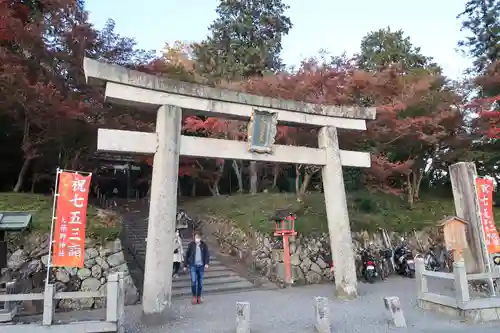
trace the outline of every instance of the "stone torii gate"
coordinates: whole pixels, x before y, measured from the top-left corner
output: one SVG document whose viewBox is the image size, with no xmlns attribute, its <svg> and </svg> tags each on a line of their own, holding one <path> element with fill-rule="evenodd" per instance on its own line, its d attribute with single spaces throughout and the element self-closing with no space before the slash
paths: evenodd
<svg viewBox="0 0 500 333">
<path fill-rule="evenodd" d="M 171 303 L 173 238 L 176 220 L 179 155 L 185 156 L 305 164 L 322 166 L 322 175 L 332 255 L 335 265 L 336 290 L 339 297 L 352 298 L 357 296 L 357 281 L 351 235 L 342 170 L 342 166 L 361 167 L 371 167 L 370 153 L 339 150 L 337 128 L 366 130 L 366 120 L 375 119 L 376 113 L 375 108 L 365 108 L 312 104 L 264 97 L 177 81 L 143 73 L 85 58 L 83 66 L 88 83 L 104 86 L 106 99 L 114 103 L 136 107 L 144 111 L 157 112 L 156 133 L 103 129 L 98 130 L 98 150 L 122 153 L 154 154 L 143 294 L 143 311 L 145 315 L 161 314 Z M 236 119 L 250 119 L 249 142 L 187 136 L 181 135 L 182 115 L 197 114 Z M 318 142 L 318 148 L 278 145 L 273 144 L 277 123 L 293 126 L 302 125 L 320 127 Z"/>
</svg>

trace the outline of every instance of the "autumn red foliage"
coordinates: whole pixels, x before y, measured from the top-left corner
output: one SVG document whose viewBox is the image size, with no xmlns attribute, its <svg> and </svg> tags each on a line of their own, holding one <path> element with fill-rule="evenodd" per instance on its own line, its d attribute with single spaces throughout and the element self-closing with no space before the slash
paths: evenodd
<svg viewBox="0 0 500 333">
<path fill-rule="evenodd" d="M 489 96 L 487 97 L 481 97 L 474 100 L 465 106 L 474 111 L 479 118 L 477 123 L 483 134 L 485 134 L 490 138 L 496 139 L 500 138 L 500 61 L 499 61 L 489 66 L 484 74 L 476 78 L 475 83 L 480 88 L 482 96 Z"/>
<path fill-rule="evenodd" d="M 81 117 L 91 105 L 80 99 L 78 94 L 67 89 L 67 83 L 58 71 L 57 62 L 62 51 L 53 45 L 47 45 L 48 34 L 57 34 L 59 38 L 70 40 L 78 28 L 71 26 L 79 20 L 77 4 L 73 1 L 56 0 L 31 3 L 32 7 L 20 2 L 1 0 L 0 8 L 0 89 L 2 112 L 13 121 L 22 138 L 20 144 L 25 158 L 15 190 L 19 189 L 22 184 L 22 180 L 31 162 L 43 154 L 46 145 L 65 133 L 68 128 L 62 124 L 67 120 Z M 75 46 L 68 43 L 68 47 Z"/>
<path fill-rule="evenodd" d="M 114 32 L 114 22 L 109 21 L 101 31 L 96 30 L 88 21 L 82 1 L 72 0 L 16 1 L 10 0 L 0 0 L 0 117 L 8 123 L 9 145 L 18 146 L 23 155 L 17 181 L 14 187 L 15 192 L 21 190 L 28 170 L 33 174 L 32 178 L 36 179 L 38 173 L 50 172 L 55 169 L 54 162 L 60 167 L 75 169 L 82 167 L 82 163 L 89 164 L 95 151 L 95 132 L 97 125 L 108 124 L 118 124 L 122 117 L 108 116 L 112 108 L 103 103 L 104 97 L 101 90 L 87 85 L 83 74 L 82 63 L 84 55 L 128 66 L 133 66 L 151 59 L 150 53 L 134 50 L 135 43 L 132 39 L 120 36 Z"/>
<path fill-rule="evenodd" d="M 253 78 L 242 82 L 223 83 L 220 87 L 248 92 L 254 94 L 298 101 L 339 105 L 377 106 L 377 120 L 367 122 L 368 131 L 340 131 L 342 149 L 367 150 L 372 152 L 372 167 L 363 173 L 365 183 L 396 194 L 405 193 L 410 204 L 419 199 L 420 188 L 425 170 L 429 168 L 429 159 L 439 164 L 446 161 L 442 158 L 431 158 L 440 147 L 452 147 L 457 138 L 463 121 L 458 107 L 461 97 L 443 85 L 443 78 L 437 75 L 426 73 L 405 74 L 395 67 L 380 72 L 370 73 L 358 70 L 349 63 L 342 65 L 330 66 L 313 61 L 306 62 L 294 73 L 282 73 L 277 75 Z M 235 140 L 246 140 L 246 122 L 216 118 L 201 118 L 192 116 L 185 118 L 183 130 L 186 135 L 194 135 Z M 199 160 L 182 158 L 181 163 L 180 174 L 195 177 L 208 184 L 216 184 L 220 178 L 224 161 L 216 161 L 208 166 Z M 317 143 L 317 130 L 310 128 L 279 126 L 276 140 L 278 144 L 309 146 L 315 147 Z M 305 167 L 305 174 L 308 181 L 319 168 Z M 276 165 L 273 169 L 275 181 L 280 166 Z M 241 166 L 234 164 L 235 172 L 241 172 Z M 301 172 L 302 166 L 297 166 L 297 175 Z M 308 185 L 306 181 L 301 191 L 305 191 Z M 250 169 L 256 171 L 254 164 Z"/>
<path fill-rule="evenodd" d="M 364 175 L 367 181 L 378 187 L 395 192 L 403 190 L 407 193 L 411 202 L 418 198 L 419 188 L 428 159 L 437 145 L 456 134 L 455 130 L 462 120 L 456 105 L 459 101 L 458 96 L 441 85 L 442 78 L 429 74 L 410 75 L 402 73 L 395 68 L 375 73 L 364 72 L 348 66 L 343 68 L 326 66 L 313 62 L 305 64 L 295 73 L 257 78 L 231 85 L 231 88 L 267 96 L 308 102 L 340 105 L 377 106 L 377 120 L 368 122 L 368 130 L 364 132 L 341 132 L 341 149 L 368 149 L 372 151 L 373 167 Z M 316 144 L 308 141 L 316 140 L 316 135 L 302 135 L 302 140 L 297 136 L 301 131 L 297 128 L 281 128 L 279 132 L 284 143 L 301 145 Z"/>
<path fill-rule="evenodd" d="M 484 98 L 479 98 L 465 105 L 466 109 L 473 110 L 478 117 L 476 122 L 481 130 L 481 132 L 489 138 L 494 139 L 500 139 L 500 111 L 497 110 L 497 105 L 500 101 L 500 95 L 492 97 Z"/>
<path fill-rule="evenodd" d="M 102 91 L 86 85 L 81 66 L 83 57 L 87 56 L 179 80 L 202 84 L 214 83 L 200 75 L 189 45 L 178 42 L 166 46 L 162 57 L 156 58 L 134 48 L 135 42 L 114 32 L 113 22 L 100 31 L 88 24 L 87 15 L 77 0 L 55 0 L 24 2 L 0 0 L 0 117 L 6 118 L 22 154 L 22 166 L 15 189 L 20 190 L 27 169 L 55 168 L 48 160 L 56 160 L 59 166 L 75 168 L 85 162 L 88 167 L 95 150 L 95 128 L 106 127 L 153 131 L 155 122 L 154 115 L 104 103 Z M 408 72 L 394 66 L 382 71 L 368 72 L 361 70 L 351 61 L 326 63 L 312 59 L 303 63 L 297 70 L 248 79 L 241 82 L 219 82 L 218 87 L 248 92 L 253 94 L 312 103 L 359 106 L 373 106 L 377 108 L 377 120 L 367 122 L 367 131 L 339 131 L 341 149 L 372 152 L 372 167 L 360 173 L 365 185 L 407 196 L 410 205 L 419 198 L 420 185 L 427 169 L 440 168 L 457 158 L 452 153 L 463 135 L 463 121 L 460 111 L 461 98 L 445 84 L 442 76 L 425 72 Z M 300 165 L 293 167 L 287 165 L 181 157 L 179 175 L 208 186 L 213 195 L 218 195 L 225 168 L 230 166 L 237 178 L 239 192 L 243 192 L 243 180 L 248 173 L 250 193 L 258 192 L 257 181 L 272 172 L 272 186 L 276 187 L 279 173 L 295 169 L 297 192 L 304 193 L 318 168 Z M 247 122 L 223 118 L 187 116 L 183 120 L 183 134 L 230 140 L 247 140 Z M 317 128 L 286 126 L 279 126 L 276 144 L 317 147 Z M 487 108 L 499 99 L 476 100 L 485 133 L 497 138 L 500 118 L 497 112 Z M 498 70 L 493 70 L 483 81 L 500 83 Z M 152 157 L 144 157 L 147 163 L 152 165 Z M 304 182 L 298 185 L 301 174 Z"/>
</svg>

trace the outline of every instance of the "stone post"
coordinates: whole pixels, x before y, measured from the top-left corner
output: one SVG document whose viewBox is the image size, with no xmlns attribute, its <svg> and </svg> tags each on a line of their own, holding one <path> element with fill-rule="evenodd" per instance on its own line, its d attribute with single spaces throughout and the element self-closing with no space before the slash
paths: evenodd
<svg viewBox="0 0 500 333">
<path fill-rule="evenodd" d="M 53 322 L 53 318 L 55 310 L 54 298 L 55 294 L 55 289 L 53 284 L 46 284 L 45 290 L 44 293 L 43 314 L 42 321 L 43 326 L 51 326 Z"/>
<path fill-rule="evenodd" d="M 8 294 L 16 294 L 17 292 L 17 284 L 15 280 L 6 283 L 5 293 Z M 5 302 L 4 303 L 4 309 L 7 311 L 12 311 L 18 306 L 16 301 L 7 301 Z"/>
<path fill-rule="evenodd" d="M 237 302 L 236 305 L 236 333 L 250 333 L 250 303 L 246 302 Z"/>
<path fill-rule="evenodd" d="M 455 295 L 457 302 L 459 308 L 463 309 L 464 306 L 470 299 L 466 269 L 463 261 L 453 262 L 454 286 L 455 291 Z"/>
<path fill-rule="evenodd" d="M 124 333 L 124 299 L 125 295 L 124 286 L 124 276 L 123 272 L 117 272 L 109 275 L 106 287 L 106 321 L 116 323 L 117 329 L 117 333 Z"/>
<path fill-rule="evenodd" d="M 182 110 L 178 107 L 166 105 L 159 108 L 157 115 L 156 130 L 158 138 L 158 147 L 154 157 L 151 190 L 145 265 L 143 296 L 142 304 L 144 315 L 160 314 L 170 305 L 171 299 L 173 257 L 172 258 L 177 210 L 177 192 Z"/>
<path fill-rule="evenodd" d="M 322 170 L 322 176 L 330 242 L 332 256 L 335 267 L 334 273 L 337 297 L 350 299 L 357 297 L 357 281 L 353 247 L 347 205 L 345 189 L 336 127 L 324 127 L 319 130 L 318 146 L 324 150 L 326 157 L 326 164 Z"/>
<path fill-rule="evenodd" d="M 111 273 L 108 277 L 106 288 L 106 321 L 114 323 L 118 323 L 118 312 L 119 292 L 119 287 L 118 283 L 119 277 L 118 273 Z"/>
<path fill-rule="evenodd" d="M 406 326 L 406 322 L 403 311 L 402 312 L 400 301 L 398 297 L 393 296 L 391 297 L 385 297 L 384 299 L 384 303 L 385 307 L 389 312 L 391 316 L 391 323 L 396 327 L 401 328 L 405 328 Z"/>
<path fill-rule="evenodd" d="M 329 303 L 328 298 L 324 297 L 315 297 L 315 326 L 316 330 L 320 333 L 331 333 L 331 329 L 329 311 Z"/>
<path fill-rule="evenodd" d="M 470 227 L 467 230 L 467 240 L 469 244 L 469 248 L 464 250 L 463 255 L 466 267 L 468 273 L 481 273 L 486 272 L 485 260 L 489 260 L 484 254 L 482 234 L 482 224 L 479 209 L 479 204 L 475 182 L 477 175 L 475 164 L 472 162 L 459 162 L 449 167 L 456 212 L 457 216 L 467 221 Z"/>
<path fill-rule="evenodd" d="M 125 333 L 125 286 L 124 273 L 119 271 L 118 276 L 118 291 L 117 314 L 117 332 L 115 333 Z"/>
<path fill-rule="evenodd" d="M 422 258 L 416 258 L 415 261 L 415 274 L 417 286 L 417 300 L 421 299 L 423 294 L 428 292 L 427 281 L 427 279 L 425 275 L 424 277 L 425 266 L 424 259 Z"/>
</svg>

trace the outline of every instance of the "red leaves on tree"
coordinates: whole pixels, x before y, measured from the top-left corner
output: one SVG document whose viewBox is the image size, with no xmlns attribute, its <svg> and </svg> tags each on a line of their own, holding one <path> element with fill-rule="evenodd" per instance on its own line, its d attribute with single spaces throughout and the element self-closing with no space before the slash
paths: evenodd
<svg viewBox="0 0 500 333">
<path fill-rule="evenodd" d="M 498 106 L 497 105 L 500 101 L 500 95 L 492 97 L 476 99 L 464 107 L 474 110 L 477 116 L 479 117 L 476 122 L 478 126 L 487 137 L 494 139 L 500 139 L 500 111 L 497 110 Z"/>
<path fill-rule="evenodd" d="M 246 123 L 240 121 L 210 117 L 206 118 L 205 120 L 199 117 L 191 116 L 185 118 L 184 123 L 183 130 L 187 133 L 214 138 L 221 138 L 233 140 L 245 140 L 247 135 L 246 130 Z"/>
<path fill-rule="evenodd" d="M 349 64 L 324 65 L 313 61 L 303 64 L 296 73 L 291 74 L 283 73 L 278 75 L 252 79 L 228 86 L 233 89 L 271 97 L 314 103 L 363 106 L 372 105 L 377 107 L 377 120 L 368 122 L 367 132 L 341 132 L 340 148 L 345 148 L 347 142 L 350 149 L 373 151 L 373 166 L 366 174 L 366 180 L 379 188 L 398 190 L 410 187 L 409 182 L 418 188 L 428 156 L 433 151 L 438 143 L 454 135 L 454 131 L 461 122 L 460 113 L 452 106 L 458 102 L 458 97 L 451 91 L 443 87 L 441 77 L 421 73 L 417 74 L 403 73 L 396 68 L 391 68 L 382 72 L 370 73 L 355 69 Z M 297 128 L 279 127 L 278 132 L 278 143 L 299 145 L 315 145 L 317 141 L 316 133 Z M 419 197 L 412 192 L 411 196 Z"/>
<path fill-rule="evenodd" d="M 240 121 L 209 117 L 204 120 L 199 117 L 191 116 L 185 118 L 184 122 L 183 131 L 188 134 L 206 137 L 233 140 L 245 140 L 247 135 L 246 130 L 246 123 Z M 225 163 L 223 159 L 216 159 L 215 164 L 217 168 Z"/>
<path fill-rule="evenodd" d="M 23 132 L 23 148 L 27 158 L 31 158 L 38 154 L 36 146 L 54 137 L 58 131 L 61 119 L 82 116 L 86 105 L 78 99 L 68 98 L 67 91 L 62 91 L 53 68 L 54 56 L 47 49 L 44 43 L 44 33 L 47 28 L 42 16 L 38 22 L 35 14 L 32 18 L 27 15 L 33 15 L 34 9 L 20 3 L 12 3 L 8 1 L 0 1 L 0 38 L 2 42 L 0 49 L 0 92 L 4 99 L 2 100 L 3 110 L 8 110 L 12 119 L 18 121 L 19 127 Z M 72 1 L 44 1 L 42 10 L 52 10 L 62 12 L 56 16 L 63 20 L 61 13 L 69 12 L 72 8 Z M 58 24 L 52 28 L 56 28 L 63 22 L 50 22 Z"/>
<path fill-rule="evenodd" d="M 231 136 L 237 137 L 241 137 L 241 133 L 237 131 L 237 126 L 238 122 L 210 117 L 203 120 L 201 117 L 190 116 L 183 119 L 183 131 L 186 135 L 190 135 L 215 138 L 219 138 Z M 179 165 L 179 176 L 189 176 L 207 182 L 215 178 L 216 171 L 203 166 L 197 159 L 181 155 Z M 215 159 L 215 166 L 218 167 L 224 164 L 224 159 Z M 153 162 L 153 157 L 146 157 L 145 162 L 152 166 Z"/>
<path fill-rule="evenodd" d="M 87 86 L 82 68 L 83 57 L 88 56 L 121 64 L 133 63 L 142 54 L 134 49 L 135 43 L 129 38 L 125 38 L 113 33 L 113 24 L 107 24 L 102 33 L 94 29 L 87 21 L 87 14 L 82 7 L 82 1 L 71 0 L 17 1 L 11 0 L 0 0 L 0 99 L 2 116 L 11 123 L 12 138 L 22 138 L 12 144 L 19 144 L 24 154 L 24 161 L 15 190 L 19 190 L 30 161 L 42 155 L 52 154 L 43 160 L 43 167 L 52 170 L 57 166 L 62 167 L 70 166 L 65 162 L 72 160 L 77 161 L 83 154 L 87 159 L 93 152 L 95 136 L 88 135 L 96 124 L 113 123 L 117 117 L 109 117 L 108 112 L 114 108 L 103 105 L 103 95 L 99 88 Z"/>
<path fill-rule="evenodd" d="M 480 87 L 482 96 L 491 96 L 477 99 L 466 105 L 466 107 L 475 111 L 479 117 L 477 124 L 483 134 L 486 134 L 489 138 L 500 139 L 500 61 L 497 61 L 489 66 L 484 74 L 476 78 L 475 83 Z"/>
</svg>

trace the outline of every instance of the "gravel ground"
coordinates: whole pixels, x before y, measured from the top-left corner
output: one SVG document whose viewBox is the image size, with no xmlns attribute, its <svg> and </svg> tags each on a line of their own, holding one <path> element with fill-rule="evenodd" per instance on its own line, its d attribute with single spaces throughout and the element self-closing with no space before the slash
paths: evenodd
<svg viewBox="0 0 500 333">
<path fill-rule="evenodd" d="M 339 301 L 332 297 L 334 285 L 319 285 L 267 291 L 257 291 L 209 296 L 202 305 L 191 305 L 188 299 L 174 301 L 169 324 L 159 327 L 145 327 L 141 324 L 141 310 L 140 306 L 126 307 L 126 333 L 218 333 L 235 332 L 235 302 L 240 301 L 250 302 L 251 310 L 251 325 L 252 333 L 303 333 L 314 332 L 313 322 L 314 318 L 314 296 L 330 297 L 331 320 L 334 332 L 391 332 L 395 331 L 416 332 L 454 332 L 459 331 L 471 333 L 499 332 L 500 324 L 471 325 L 434 314 L 421 311 L 415 307 L 415 280 L 400 278 L 392 278 L 384 282 L 379 281 L 372 285 L 361 283 L 359 288 L 360 298 L 352 301 Z M 386 296 L 399 296 L 408 325 L 407 329 L 390 328 L 388 324 L 388 315 L 385 310 L 382 299 Z"/>
<path fill-rule="evenodd" d="M 251 302 L 251 333 L 314 333 L 314 296 L 329 296 L 332 326 L 332 332 L 341 333 L 367 332 L 374 333 L 384 332 L 441 333 L 461 332 L 466 333 L 499 333 L 500 322 L 478 325 L 467 324 L 444 316 L 422 311 L 416 308 L 416 282 L 412 279 L 394 277 L 383 282 L 379 281 L 372 285 L 360 283 L 359 288 L 360 297 L 356 300 L 348 301 L 338 301 L 333 296 L 334 286 L 326 284 L 287 289 L 250 291 L 230 294 L 208 295 L 203 305 L 190 305 L 190 299 L 176 299 L 169 314 L 170 319 L 166 325 L 159 327 L 147 327 L 142 324 L 142 311 L 140 305 L 126 307 L 125 320 L 126 333 L 235 333 L 236 302 L 241 301 Z M 387 314 L 382 301 L 385 296 L 399 296 L 402 305 L 408 328 L 398 329 L 389 327 Z M 79 320 L 101 320 L 105 318 L 105 310 L 97 310 L 63 313 L 56 313 L 55 323 L 59 323 Z M 429 290 L 452 296 L 452 285 L 442 280 L 429 280 Z M 17 322 L 41 322 L 41 316 L 18 317 Z"/>
</svg>

